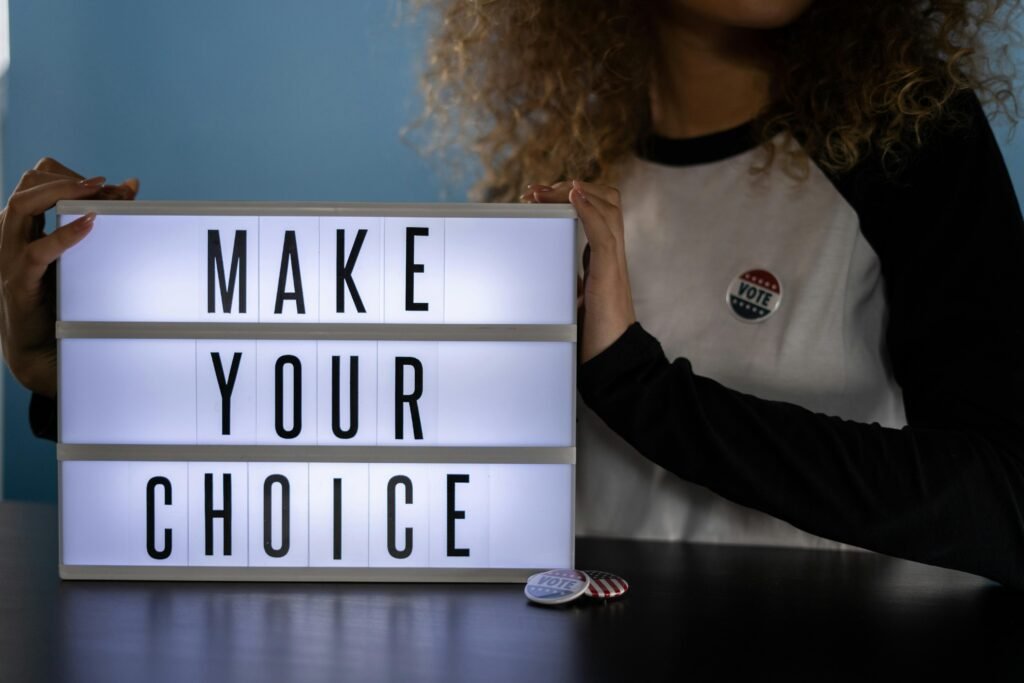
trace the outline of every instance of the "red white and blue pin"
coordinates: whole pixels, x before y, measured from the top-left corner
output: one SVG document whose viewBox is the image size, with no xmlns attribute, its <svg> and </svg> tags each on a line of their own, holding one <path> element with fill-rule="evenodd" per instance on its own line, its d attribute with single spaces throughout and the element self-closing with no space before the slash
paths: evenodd
<svg viewBox="0 0 1024 683">
<path fill-rule="evenodd" d="M 740 274 L 732 280 L 726 295 L 726 301 L 735 316 L 745 322 L 762 322 L 778 310 L 783 295 L 782 286 L 778 278 L 769 271 L 762 269 L 753 269 Z"/>
<path fill-rule="evenodd" d="M 587 590 L 587 595 L 592 598 L 605 599 L 616 598 L 625 594 L 629 588 L 629 584 L 622 578 L 607 572 L 596 570 L 584 570 L 590 580 Z"/>
<path fill-rule="evenodd" d="M 524 589 L 524 593 L 529 600 L 538 604 L 553 605 L 569 603 L 584 595 L 600 599 L 618 598 L 628 590 L 628 582 L 610 573 L 594 570 L 555 569 L 530 576 Z"/>
</svg>

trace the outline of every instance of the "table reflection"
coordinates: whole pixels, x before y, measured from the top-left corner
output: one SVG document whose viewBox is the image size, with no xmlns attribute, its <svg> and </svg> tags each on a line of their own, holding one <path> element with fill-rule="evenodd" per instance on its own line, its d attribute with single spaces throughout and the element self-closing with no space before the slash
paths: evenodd
<svg viewBox="0 0 1024 683">
<path fill-rule="evenodd" d="M 517 585 L 417 586 L 394 584 L 307 585 L 153 584 L 62 583 L 59 589 L 62 616 L 59 660 L 63 676 L 74 681 L 76 672 L 90 671 L 93 680 L 215 679 L 220 680 L 339 680 L 373 671 L 379 679 L 406 680 L 434 671 L 440 681 L 468 671 L 490 670 L 491 680 L 520 678 L 524 649 L 537 649 L 537 628 L 543 631 L 543 646 L 551 660 L 562 662 L 566 675 L 581 662 L 583 642 L 578 636 L 579 621 L 572 612 L 600 608 L 609 619 L 626 608 L 626 604 L 582 604 L 555 609 L 531 607 Z M 116 643 L 116 670 L 108 670 L 105 643 Z M 519 621 L 524 628 L 494 629 L 496 621 Z"/>
</svg>

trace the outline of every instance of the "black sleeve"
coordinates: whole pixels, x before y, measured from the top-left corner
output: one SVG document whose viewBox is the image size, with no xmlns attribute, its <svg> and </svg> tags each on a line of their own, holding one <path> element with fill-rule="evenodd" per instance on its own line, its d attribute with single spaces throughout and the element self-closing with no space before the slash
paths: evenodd
<svg viewBox="0 0 1024 683">
<path fill-rule="evenodd" d="M 29 420 L 32 431 L 36 437 L 53 441 L 57 441 L 57 404 L 56 400 L 40 394 L 33 393 L 30 400 L 29 411 Z"/>
<path fill-rule="evenodd" d="M 745 394 L 693 373 L 688 359 L 668 360 L 658 342 L 636 322 L 609 348 L 579 368 L 579 390 L 586 403 L 639 452 L 669 470 L 738 503 L 764 511 L 811 533 L 887 554 L 982 575 L 1024 590 L 1024 311 L 1017 312 L 1017 280 L 1024 272 L 1024 222 L 997 144 L 972 92 L 955 105 L 970 116 L 970 126 L 935 134 L 898 179 L 888 180 L 868 165 L 836 182 L 861 218 L 862 229 L 880 258 L 889 312 L 886 346 L 894 376 L 902 389 L 908 425 L 900 429 L 860 423 Z"/>
</svg>

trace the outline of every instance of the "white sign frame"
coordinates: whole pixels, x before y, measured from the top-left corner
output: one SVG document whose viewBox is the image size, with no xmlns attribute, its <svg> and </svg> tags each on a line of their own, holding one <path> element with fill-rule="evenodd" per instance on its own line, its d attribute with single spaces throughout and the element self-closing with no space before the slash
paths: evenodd
<svg viewBox="0 0 1024 683">
<path fill-rule="evenodd" d="M 552 568 L 364 567 L 259 567 L 74 565 L 64 563 L 64 490 L 63 463 L 71 461 L 277 462 L 314 463 L 323 462 L 402 463 L 556 464 L 570 467 L 568 567 L 575 563 L 575 446 L 561 447 L 384 446 L 162 445 L 102 444 L 62 444 L 58 419 L 58 446 L 59 574 L 62 579 L 113 580 L 441 582 L 523 582 L 530 574 Z M 434 341 L 558 341 L 572 344 L 574 358 L 577 335 L 575 305 L 570 323 L 560 324 L 353 323 L 333 322 L 260 323 L 256 322 L 67 322 L 59 319 L 60 303 L 58 296 L 57 340 L 76 338 L 143 339 L 298 339 Z M 574 220 L 574 241 L 569 268 L 575 278 L 581 233 L 577 215 L 570 205 L 499 204 L 409 204 L 250 202 L 149 202 L 66 201 L 57 203 L 58 218 L 94 212 L 98 215 L 383 217 L 490 218 L 557 218 Z M 572 371 L 572 444 L 575 444 L 575 366 Z M 59 292 L 60 262 L 57 269 Z"/>
</svg>

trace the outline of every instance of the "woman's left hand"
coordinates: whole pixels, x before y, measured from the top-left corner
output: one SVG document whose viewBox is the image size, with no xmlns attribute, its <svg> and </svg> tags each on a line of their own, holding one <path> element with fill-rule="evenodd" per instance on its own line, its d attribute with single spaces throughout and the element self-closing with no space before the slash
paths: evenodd
<svg viewBox="0 0 1024 683">
<path fill-rule="evenodd" d="M 590 248 L 589 264 L 585 264 L 583 290 L 585 322 L 581 315 L 582 335 L 581 362 L 586 362 L 613 344 L 636 319 L 625 257 L 623 220 L 618 189 L 609 186 L 573 180 L 549 185 L 529 184 L 520 199 L 537 203 L 572 203 L 580 217 Z"/>
</svg>

